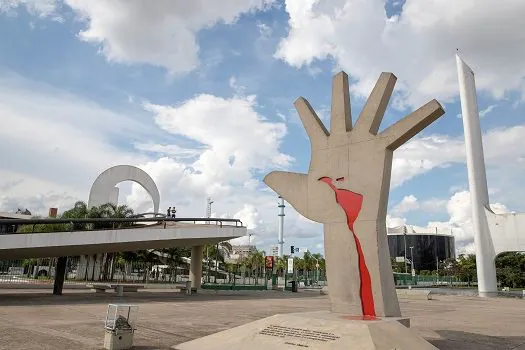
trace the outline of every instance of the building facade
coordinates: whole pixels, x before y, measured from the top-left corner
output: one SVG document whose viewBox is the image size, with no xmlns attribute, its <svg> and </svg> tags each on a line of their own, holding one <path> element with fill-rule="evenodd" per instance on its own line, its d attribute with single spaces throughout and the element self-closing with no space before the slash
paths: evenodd
<svg viewBox="0 0 525 350">
<path fill-rule="evenodd" d="M 411 267 L 410 261 L 413 261 L 413 266 L 416 271 L 427 270 L 431 271 L 437 269 L 438 263 L 450 258 L 455 258 L 455 243 L 454 236 L 449 233 L 439 232 L 439 230 L 431 231 L 423 229 L 419 229 L 406 225 L 394 228 L 388 228 L 387 234 L 390 254 L 391 258 L 402 257 L 406 257 L 409 262 L 408 265 L 409 271 Z"/>
<path fill-rule="evenodd" d="M 232 252 L 227 260 L 229 261 L 227 262 L 234 262 L 238 261 L 238 260 L 248 256 L 251 252 L 256 251 L 256 249 L 255 245 L 236 245 L 232 246 Z"/>
</svg>

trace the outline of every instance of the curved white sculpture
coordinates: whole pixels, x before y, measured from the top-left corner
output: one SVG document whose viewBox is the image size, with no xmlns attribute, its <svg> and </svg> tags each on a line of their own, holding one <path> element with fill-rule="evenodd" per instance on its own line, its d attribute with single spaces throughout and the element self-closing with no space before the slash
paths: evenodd
<svg viewBox="0 0 525 350">
<path fill-rule="evenodd" d="M 160 202 L 160 193 L 153 179 L 144 171 L 134 166 L 126 165 L 117 165 L 106 170 L 100 174 L 94 182 L 91 188 L 88 203 L 88 207 L 97 206 L 108 203 L 118 203 L 118 188 L 114 187 L 119 183 L 125 181 L 132 181 L 137 183 L 145 189 L 152 198 L 154 207 L 154 212 L 158 213 Z"/>
</svg>

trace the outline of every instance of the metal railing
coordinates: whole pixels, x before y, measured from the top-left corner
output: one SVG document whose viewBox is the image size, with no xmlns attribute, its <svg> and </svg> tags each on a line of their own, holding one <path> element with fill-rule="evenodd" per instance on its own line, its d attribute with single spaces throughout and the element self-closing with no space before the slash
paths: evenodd
<svg viewBox="0 0 525 350">
<path fill-rule="evenodd" d="M 112 224 L 112 227 L 97 228 L 88 230 L 128 229 L 138 228 L 144 225 L 140 224 L 149 223 L 164 224 L 162 228 L 167 228 L 166 222 L 183 222 L 196 224 L 202 222 L 212 222 L 221 227 L 226 226 L 234 226 L 240 228 L 244 228 L 242 221 L 238 219 L 218 218 L 178 218 L 166 217 L 164 214 L 150 213 L 145 214 L 139 214 L 129 218 L 98 218 L 66 219 L 44 218 L 18 219 L 0 219 L 0 226 L 25 226 L 32 225 L 34 229 L 30 232 L 7 232 L 2 234 L 42 233 L 35 230 L 35 225 L 58 224 L 70 224 L 68 231 L 86 231 L 86 229 L 74 229 L 75 224 Z M 143 215 L 159 215 L 158 217 L 144 218 Z M 125 224 L 131 225 L 123 227 L 115 227 L 116 224 Z M 162 218 L 160 215 L 164 215 Z"/>
<path fill-rule="evenodd" d="M 69 257 L 66 264 L 65 283 L 85 285 L 86 282 L 99 282 L 137 284 L 181 284 L 189 280 L 189 266 L 186 264 L 182 266 L 177 264 L 162 265 L 161 262 L 127 261 L 117 260 L 101 254 L 97 259 L 88 262 L 77 257 Z M 48 285 L 53 284 L 56 271 L 56 258 L 46 258 L 44 259 L 33 259 L 0 261 L 0 288 L 11 285 L 19 285 L 24 286 L 37 284 L 42 285 Z"/>
</svg>

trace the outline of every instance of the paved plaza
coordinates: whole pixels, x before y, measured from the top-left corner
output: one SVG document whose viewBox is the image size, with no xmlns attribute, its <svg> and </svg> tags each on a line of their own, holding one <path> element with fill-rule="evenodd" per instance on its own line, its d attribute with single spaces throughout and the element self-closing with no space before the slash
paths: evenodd
<svg viewBox="0 0 525 350">
<path fill-rule="evenodd" d="M 139 305 L 139 319 L 135 336 L 134 349 L 168 349 L 173 345 L 278 313 L 323 310 L 328 309 L 328 298 L 316 292 L 285 293 L 272 291 L 256 292 L 204 292 L 198 295 L 189 296 L 171 291 L 148 290 L 129 294 L 120 298 L 113 293 L 97 294 L 88 291 L 66 290 L 64 295 L 59 297 L 50 295 L 50 291 L 0 290 L 0 349 L 103 349 L 103 324 L 107 303 L 130 303 Z M 433 300 L 399 299 L 403 315 L 411 318 L 413 329 L 440 349 L 516 349 L 525 350 L 525 300 L 508 298 L 484 299 L 469 297 L 435 295 Z"/>
</svg>

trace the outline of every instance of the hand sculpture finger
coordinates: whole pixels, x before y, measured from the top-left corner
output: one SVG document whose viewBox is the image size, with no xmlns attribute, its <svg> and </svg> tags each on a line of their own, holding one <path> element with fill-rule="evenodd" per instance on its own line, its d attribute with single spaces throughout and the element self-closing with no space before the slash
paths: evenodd
<svg viewBox="0 0 525 350">
<path fill-rule="evenodd" d="M 390 99 L 397 79 L 395 75 L 391 73 L 383 72 L 380 76 L 368 98 L 360 114 L 355 127 L 356 132 L 367 131 L 373 135 L 377 135 L 381 122 L 383 118 Z"/>
<path fill-rule="evenodd" d="M 391 140 L 387 145 L 387 149 L 394 150 L 401 146 L 445 113 L 439 102 L 434 99 L 410 114 L 384 130 L 381 134 L 382 137 L 390 138 Z"/>
<path fill-rule="evenodd" d="M 278 171 L 273 171 L 266 175 L 263 181 L 271 188 L 282 197 L 286 199 L 297 211 L 303 215 L 306 215 L 308 206 L 307 207 L 308 199 L 308 177 L 306 174 Z"/>
<path fill-rule="evenodd" d="M 318 149 L 327 148 L 327 142 L 329 134 L 328 131 L 307 100 L 301 97 L 296 100 L 294 104 L 297 111 L 300 117 L 307 134 L 309 137 L 312 145 L 312 149 Z"/>
<path fill-rule="evenodd" d="M 352 123 L 350 101 L 349 92 L 348 75 L 344 72 L 340 72 L 333 78 L 332 87 L 331 113 L 330 134 L 348 132 L 352 130 Z"/>
</svg>

